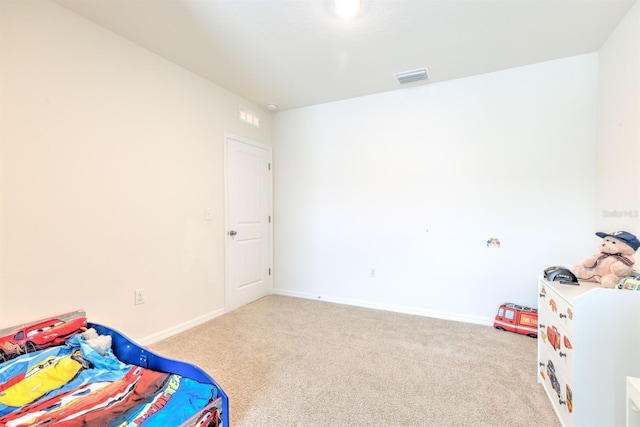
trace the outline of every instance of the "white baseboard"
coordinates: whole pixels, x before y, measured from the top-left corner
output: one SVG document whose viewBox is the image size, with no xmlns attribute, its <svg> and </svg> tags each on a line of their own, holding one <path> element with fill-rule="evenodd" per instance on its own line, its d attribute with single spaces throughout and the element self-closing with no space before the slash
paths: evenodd
<svg viewBox="0 0 640 427">
<path fill-rule="evenodd" d="M 368 301 L 312 294 L 301 292 L 290 291 L 279 289 L 273 289 L 272 294 L 323 301 L 360 307 L 435 318 L 489 326 L 493 326 L 494 319 L 475 316 L 462 315 L 458 313 L 453 313 L 388 304 L 381 304 Z M 190 329 L 224 314 L 226 310 L 220 309 L 172 327 L 171 327 L 135 341 L 141 345 L 146 346 L 150 345 L 172 336 Z"/>
<path fill-rule="evenodd" d="M 135 340 L 139 345 L 147 346 L 197 326 L 208 321 L 220 316 L 225 313 L 225 309 L 220 309 L 213 312 L 209 313 L 175 326 L 166 329 L 143 338 Z"/>
<path fill-rule="evenodd" d="M 412 307 L 376 303 L 364 300 L 359 300 L 344 298 L 338 298 L 330 296 L 312 294 L 301 292 L 289 291 L 281 289 L 273 289 L 273 294 L 287 296 L 324 301 L 367 308 L 382 310 L 401 313 L 462 322 L 489 326 L 493 326 L 494 318 L 488 318 L 477 316 L 462 315 L 458 313 L 453 313 L 423 309 Z"/>
</svg>

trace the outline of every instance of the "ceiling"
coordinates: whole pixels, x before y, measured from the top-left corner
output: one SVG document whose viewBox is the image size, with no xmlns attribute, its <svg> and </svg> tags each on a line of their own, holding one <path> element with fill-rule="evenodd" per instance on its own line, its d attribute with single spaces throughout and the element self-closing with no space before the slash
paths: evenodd
<svg viewBox="0 0 640 427">
<path fill-rule="evenodd" d="M 428 84 L 586 53 L 597 51 L 636 0 L 362 0 L 363 8 L 355 18 L 345 19 L 335 16 L 332 0 L 52 0 L 56 3 L 261 106 L 273 103 L 283 110 L 383 92 L 420 84 Z M 425 82 L 399 86 L 393 74 L 426 67 L 431 77 Z"/>
</svg>

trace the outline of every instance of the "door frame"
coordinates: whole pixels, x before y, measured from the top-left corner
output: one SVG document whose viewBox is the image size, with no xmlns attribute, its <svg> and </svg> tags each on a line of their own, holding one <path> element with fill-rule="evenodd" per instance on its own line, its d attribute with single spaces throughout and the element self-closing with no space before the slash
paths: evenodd
<svg viewBox="0 0 640 427">
<path fill-rule="evenodd" d="M 270 295 L 273 291 L 273 225 L 274 221 L 273 216 L 273 170 L 272 147 L 268 145 L 225 131 L 224 136 L 224 235 L 224 304 L 225 312 L 229 312 L 229 289 L 230 283 L 229 276 L 228 259 L 230 239 L 228 234 L 230 230 L 229 217 L 229 138 L 230 139 L 268 151 L 267 152 L 272 173 L 269 176 L 269 204 L 271 220 L 268 226 L 268 264 L 270 265 L 271 273 L 268 277 L 268 292 Z"/>
</svg>

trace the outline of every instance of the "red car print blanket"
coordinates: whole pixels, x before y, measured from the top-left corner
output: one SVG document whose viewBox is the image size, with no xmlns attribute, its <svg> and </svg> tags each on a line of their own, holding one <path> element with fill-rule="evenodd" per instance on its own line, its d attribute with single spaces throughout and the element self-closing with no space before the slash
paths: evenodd
<svg viewBox="0 0 640 427">
<path fill-rule="evenodd" d="M 96 351 L 81 333 L 68 340 L 65 344 L 22 355 L 0 364 L 0 426 L 14 427 L 23 426 L 85 426 L 94 425 L 114 427 L 193 426 L 216 427 L 220 425 L 221 402 L 215 385 L 202 383 L 176 374 L 165 373 L 121 362 L 109 348 Z"/>
</svg>

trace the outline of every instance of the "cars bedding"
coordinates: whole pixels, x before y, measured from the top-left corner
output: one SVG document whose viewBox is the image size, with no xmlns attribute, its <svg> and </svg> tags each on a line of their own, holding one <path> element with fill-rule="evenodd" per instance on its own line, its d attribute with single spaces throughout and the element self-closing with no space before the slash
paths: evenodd
<svg viewBox="0 0 640 427">
<path fill-rule="evenodd" d="M 21 426 L 91 426 L 127 427 L 182 426 L 215 427 L 224 425 L 228 417 L 226 410 L 228 406 L 226 395 L 213 380 L 202 382 L 179 374 L 183 369 L 176 369 L 179 373 L 163 372 L 124 362 L 118 358 L 111 348 L 94 348 L 84 333 L 77 333 L 63 344 L 16 356 L 0 364 L 0 426 L 14 427 Z M 170 361 L 170 365 L 179 364 L 189 365 L 176 361 Z"/>
</svg>

